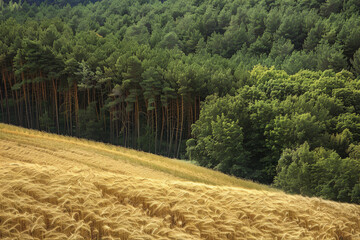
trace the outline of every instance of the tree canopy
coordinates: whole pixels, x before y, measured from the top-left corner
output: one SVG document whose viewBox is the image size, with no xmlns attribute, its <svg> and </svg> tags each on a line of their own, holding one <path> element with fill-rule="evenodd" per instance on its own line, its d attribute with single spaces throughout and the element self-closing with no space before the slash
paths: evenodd
<svg viewBox="0 0 360 240">
<path fill-rule="evenodd" d="M 187 152 L 190 159 L 195 160 L 201 165 L 220 170 L 227 173 L 265 183 L 271 183 L 275 177 L 275 185 L 292 193 L 299 193 L 310 196 L 315 195 L 334 200 L 360 203 L 359 199 L 360 163 L 357 153 L 360 139 L 359 130 L 359 111 L 356 101 L 360 78 L 355 79 L 352 73 L 344 70 L 337 73 L 331 70 L 313 72 L 308 70 L 303 70 L 293 75 L 289 75 L 282 70 L 276 70 L 258 65 L 249 73 L 250 84 L 239 89 L 235 95 L 227 95 L 222 97 L 215 95 L 208 96 L 202 107 L 198 121 L 192 126 L 192 138 L 187 141 Z"/>
</svg>

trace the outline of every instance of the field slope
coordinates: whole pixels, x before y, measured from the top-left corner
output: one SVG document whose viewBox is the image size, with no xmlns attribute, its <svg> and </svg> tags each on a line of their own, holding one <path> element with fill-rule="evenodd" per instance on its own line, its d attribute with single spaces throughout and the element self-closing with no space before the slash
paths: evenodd
<svg viewBox="0 0 360 240">
<path fill-rule="evenodd" d="M 29 130 L 3 124 L 0 124 L 0 239 L 237 239 L 360 239 L 360 206 L 292 195 L 288 195 L 265 186 L 231 177 L 181 161 L 175 160 L 104 144 Z"/>
</svg>

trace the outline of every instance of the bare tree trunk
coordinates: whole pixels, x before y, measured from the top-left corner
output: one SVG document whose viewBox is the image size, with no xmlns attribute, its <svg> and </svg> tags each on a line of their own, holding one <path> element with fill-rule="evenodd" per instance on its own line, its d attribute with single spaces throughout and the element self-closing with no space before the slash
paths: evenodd
<svg viewBox="0 0 360 240">
<path fill-rule="evenodd" d="M 10 114 L 8 102 L 8 97 L 7 86 L 7 82 L 5 76 L 5 72 L 3 68 L 2 70 L 2 74 L 4 85 L 5 99 L 6 103 L 7 115 L 8 123 L 10 123 Z"/>
<path fill-rule="evenodd" d="M 69 112 L 70 128 L 70 134 L 72 137 L 73 132 L 72 134 L 73 127 L 72 123 L 73 125 L 72 118 L 72 87 L 70 87 L 68 93 L 69 97 L 68 101 L 69 103 Z"/>
<path fill-rule="evenodd" d="M 30 127 L 30 122 L 28 114 L 28 111 L 27 98 L 25 86 L 25 84 L 23 84 L 23 90 L 25 105 L 25 111 L 27 123 L 27 125 L 25 126 Z"/>
<path fill-rule="evenodd" d="M 79 121 L 78 117 L 79 109 L 78 92 L 77 88 L 77 84 L 75 81 L 74 85 L 74 89 L 75 97 L 74 102 L 75 100 L 75 118 L 76 130 L 76 134 L 79 135 Z"/>
<path fill-rule="evenodd" d="M 162 111 L 162 123 L 160 136 L 159 147 L 160 145 L 159 149 L 160 148 L 159 150 L 161 151 L 161 146 L 163 139 L 164 130 L 165 120 L 165 113 L 166 109 L 164 112 L 164 108 L 166 107 L 161 107 Z"/>
<path fill-rule="evenodd" d="M 181 144 L 183 131 L 184 115 L 184 99 L 182 95 L 181 98 L 181 121 L 180 134 L 178 146 L 176 157 L 177 159 L 179 156 L 179 155 Z"/>
<path fill-rule="evenodd" d="M 34 95 L 34 84 L 32 81 L 30 84 L 29 82 L 28 93 L 29 100 L 28 103 L 29 101 L 30 118 L 31 128 L 35 127 L 34 126 L 33 121 L 33 109 L 34 109 L 33 105 L 34 101 L 33 101 L 35 93 Z M 29 78 L 31 77 L 29 76 L 28 76 Z M 31 88 L 31 93 L 30 91 Z"/>
<path fill-rule="evenodd" d="M 1 113 L 2 119 L 4 122 L 3 117 L 5 120 L 4 111 L 3 102 L 3 98 L 2 89 L 0 85 L 0 93 L 1 105 L 0 103 L 1 109 Z"/>
<path fill-rule="evenodd" d="M 12 98 L 15 99 L 16 106 L 15 110 L 15 114 L 17 118 L 18 122 L 18 125 L 23 126 L 23 117 L 22 106 L 24 105 L 20 105 L 19 100 L 19 98 L 17 90 L 11 90 Z M 16 82 L 15 76 L 14 74 L 7 71 L 7 77 L 9 84 L 10 87 L 13 86 L 12 81 L 12 77 L 14 80 L 14 85 Z M 21 91 L 20 89 L 19 94 L 21 97 Z"/>
<path fill-rule="evenodd" d="M 90 98 L 90 90 L 88 87 L 87 92 L 88 106 L 89 106 L 91 101 Z"/>
<path fill-rule="evenodd" d="M 39 103 L 40 103 L 40 98 L 39 94 L 40 96 L 39 89 L 39 83 L 35 82 L 37 83 L 33 83 L 35 84 L 35 93 L 36 91 L 35 98 L 35 107 L 36 111 L 35 112 L 35 116 L 36 128 L 39 129 L 40 129 L 39 119 L 40 107 L 41 107 Z"/>
<path fill-rule="evenodd" d="M 25 86 L 25 78 L 23 70 L 21 73 L 21 79 L 23 83 L 23 91 L 25 103 L 25 110 L 27 123 L 27 127 L 30 127 L 30 122 L 28 106 L 27 102 L 28 102 L 27 92 Z M 21 59 L 20 62 L 20 66 L 22 67 L 23 65 Z"/>
<path fill-rule="evenodd" d="M 193 122 L 193 112 L 192 105 L 189 101 L 188 111 L 189 109 L 188 116 L 188 124 L 187 128 L 188 130 L 187 134 L 187 137 L 190 137 L 191 133 L 191 126 Z"/>
<path fill-rule="evenodd" d="M 154 108 L 155 112 L 155 150 L 154 152 L 156 155 L 157 151 L 157 145 L 158 143 L 157 144 L 158 137 L 157 139 L 158 129 L 158 121 L 157 108 L 156 99 L 155 102 L 155 110 Z"/>
<path fill-rule="evenodd" d="M 138 96 L 136 96 L 136 105 L 135 120 L 137 127 L 137 141 L 138 143 L 138 141 L 140 138 L 140 127 L 139 112 L 139 105 Z M 137 145 L 139 144 L 136 143 L 136 144 Z M 139 147 L 138 145 L 137 147 L 137 148 Z"/>
<path fill-rule="evenodd" d="M 53 87 L 54 94 L 55 108 L 56 120 L 57 132 L 59 135 L 59 124 L 58 109 L 57 91 L 57 87 L 56 86 L 55 81 L 56 80 L 52 79 Z"/>
<path fill-rule="evenodd" d="M 172 108 L 173 103 L 171 103 L 170 110 L 169 128 L 169 133 L 170 131 L 169 138 L 169 143 L 168 152 L 168 156 L 170 156 L 172 145 L 173 137 L 175 129 L 175 125 L 173 123 L 174 120 L 172 119 L 173 117 L 173 106 Z"/>
<path fill-rule="evenodd" d="M 176 127 L 175 136 L 174 151 L 174 155 L 176 158 L 177 151 L 178 141 L 180 125 L 180 113 L 179 100 L 177 97 L 176 102 Z"/>
</svg>

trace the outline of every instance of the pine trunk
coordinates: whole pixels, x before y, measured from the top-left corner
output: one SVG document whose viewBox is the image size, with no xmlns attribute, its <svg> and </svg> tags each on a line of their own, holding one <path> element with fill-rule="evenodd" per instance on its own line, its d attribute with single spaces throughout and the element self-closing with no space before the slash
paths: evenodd
<svg viewBox="0 0 360 240">
<path fill-rule="evenodd" d="M 180 125 L 180 111 L 179 100 L 177 97 L 176 102 L 176 119 L 175 117 L 176 122 L 175 135 L 174 152 L 174 156 L 176 157 L 177 151 L 178 141 Z"/>
<path fill-rule="evenodd" d="M 155 110 L 154 108 L 155 114 L 155 135 L 154 133 L 155 137 L 155 146 L 154 150 L 155 149 L 154 153 L 156 154 L 157 152 L 157 146 L 158 142 L 157 144 L 158 137 L 157 139 L 158 129 L 158 120 L 157 109 L 157 105 L 155 100 Z"/>
<path fill-rule="evenodd" d="M 53 88 L 54 94 L 55 110 L 56 122 L 57 132 L 59 135 L 59 123 L 58 108 L 57 90 L 57 87 L 54 79 L 52 79 Z"/>
<path fill-rule="evenodd" d="M 139 140 L 140 138 L 140 127 L 139 112 L 139 105 L 138 96 L 136 96 L 136 105 L 135 120 L 137 131 L 136 130 L 137 134 L 137 140 Z M 137 146 L 137 147 L 138 148 L 140 146 Z M 137 142 L 139 141 L 135 141 Z M 135 144 L 137 145 L 139 144 Z"/>
<path fill-rule="evenodd" d="M 177 159 L 179 156 L 181 145 L 183 131 L 184 117 L 184 99 L 182 95 L 181 98 L 181 121 L 180 134 L 178 146 L 176 157 Z"/>
<path fill-rule="evenodd" d="M 165 122 L 165 114 L 164 107 L 161 107 L 162 114 L 161 117 L 162 117 L 161 124 L 161 130 L 159 144 L 160 148 L 159 146 L 159 151 L 161 151 L 161 147 L 163 139 L 164 128 Z"/>
<path fill-rule="evenodd" d="M 0 95 L 1 105 L 0 103 L 1 109 L 1 117 L 2 115 L 1 120 L 4 121 L 3 118 L 5 118 L 4 113 L 3 102 L 3 98 L 2 89 L 0 85 Z"/>
<path fill-rule="evenodd" d="M 30 120 L 29 115 L 28 104 L 27 89 L 25 87 L 25 78 L 23 70 L 21 73 L 21 79 L 23 84 L 22 87 L 23 85 L 23 90 L 25 105 L 25 111 L 27 123 L 27 126 L 29 129 L 30 125 Z M 20 64 L 21 68 L 23 66 L 22 61 L 23 60 L 20 60 Z"/>
<path fill-rule="evenodd" d="M 4 85 L 5 99 L 6 103 L 7 115 L 8 123 L 10 123 L 10 112 L 8 102 L 8 97 L 7 84 L 5 76 L 5 71 L 6 70 L 2 69 L 2 74 Z"/>
<path fill-rule="evenodd" d="M 75 100 L 75 117 L 76 131 L 77 137 L 80 133 L 79 132 L 79 121 L 78 117 L 79 109 L 78 92 L 77 88 L 77 84 L 75 81 L 74 85 L 74 89 L 75 97 L 74 102 Z"/>
</svg>

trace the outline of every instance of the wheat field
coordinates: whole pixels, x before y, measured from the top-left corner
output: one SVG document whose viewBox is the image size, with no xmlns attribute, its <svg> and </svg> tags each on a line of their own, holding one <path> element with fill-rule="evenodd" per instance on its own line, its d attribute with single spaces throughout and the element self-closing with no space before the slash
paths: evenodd
<svg viewBox="0 0 360 240">
<path fill-rule="evenodd" d="M 286 194 L 266 186 L 228 176 L 181 161 L 104 144 L 29 130 L 0 123 L 0 239 L 360 239 L 360 206 Z"/>
</svg>

